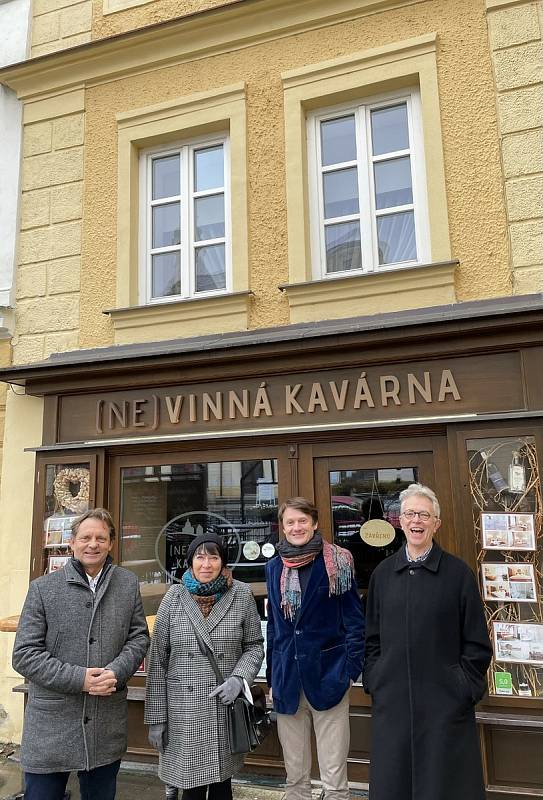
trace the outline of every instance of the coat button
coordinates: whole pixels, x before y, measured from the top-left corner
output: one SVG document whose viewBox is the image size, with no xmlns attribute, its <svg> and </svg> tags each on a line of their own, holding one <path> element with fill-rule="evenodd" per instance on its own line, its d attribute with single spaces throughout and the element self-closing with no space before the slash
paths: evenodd
<svg viewBox="0 0 543 800">
<path fill-rule="evenodd" d="M 223 653 L 219 653 L 217 657 L 217 658 L 221 660 L 225 657 Z"/>
<path fill-rule="evenodd" d="M 188 692 L 192 692 L 193 691 L 193 687 L 191 686 L 187 686 L 187 690 Z"/>
<path fill-rule="evenodd" d="M 298 660 L 298 656 L 296 654 L 294 657 L 294 660 Z"/>
<path fill-rule="evenodd" d="M 89 640 L 89 644 L 93 644 L 97 641 L 96 640 L 94 637 L 90 637 Z"/>
<path fill-rule="evenodd" d="M 84 724 L 87 724 L 90 720 L 91 718 L 87 716 L 85 716 L 84 719 Z"/>
<path fill-rule="evenodd" d="M 90 601 L 89 600 L 86 604 L 87 609 L 92 607 L 92 602 Z"/>
<path fill-rule="evenodd" d="M 409 572 L 410 575 L 414 575 L 415 574 L 415 570 L 414 569 L 410 569 Z"/>
<path fill-rule="evenodd" d="M 299 630 L 297 630 L 295 631 L 296 635 L 300 635 L 301 633 L 301 631 Z"/>
</svg>

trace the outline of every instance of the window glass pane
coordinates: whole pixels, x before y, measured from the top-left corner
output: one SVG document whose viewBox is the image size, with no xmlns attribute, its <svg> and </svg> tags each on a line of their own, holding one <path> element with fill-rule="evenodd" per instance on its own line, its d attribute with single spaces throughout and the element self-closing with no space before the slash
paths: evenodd
<svg viewBox="0 0 543 800">
<path fill-rule="evenodd" d="M 224 237 L 225 231 L 224 195 L 220 194 L 198 198 L 195 201 L 195 240 L 198 241 Z"/>
<path fill-rule="evenodd" d="M 338 119 L 325 121 L 321 123 L 321 131 L 322 165 L 324 166 L 356 160 L 356 147 L 355 120 L 354 116 L 348 116 Z"/>
<path fill-rule="evenodd" d="M 177 202 L 152 207 L 152 248 L 173 246 L 180 244 L 180 204 Z"/>
<path fill-rule="evenodd" d="M 224 184 L 223 151 L 223 146 L 221 145 L 195 151 L 194 156 L 194 178 L 195 190 L 196 192 L 217 188 L 222 188 Z"/>
<path fill-rule="evenodd" d="M 490 694 L 543 699 L 543 596 L 541 582 L 543 566 L 543 546 L 541 478 L 535 438 L 529 434 L 516 437 L 495 437 L 468 439 L 466 443 L 471 495 L 476 559 L 479 569 L 479 584 L 494 652 L 493 660 L 488 674 Z"/>
<path fill-rule="evenodd" d="M 405 540 L 400 524 L 400 492 L 418 479 L 417 467 L 404 465 L 396 468 L 374 468 L 333 471 L 329 472 L 332 507 L 334 542 L 350 551 L 353 556 L 358 587 L 367 590 L 371 575 L 376 566 L 386 557 L 397 551 Z M 360 529 L 363 524 L 371 519 L 387 521 L 392 527 L 389 531 L 389 541 L 383 546 L 370 545 L 361 538 Z"/>
<path fill-rule="evenodd" d="M 194 537 L 203 532 L 216 532 L 226 539 L 229 563 L 236 579 L 251 583 L 263 618 L 265 590 L 265 563 L 275 555 L 275 545 L 279 538 L 277 515 L 278 495 L 277 461 L 270 459 L 256 460 L 175 464 L 129 467 L 121 469 L 121 501 L 120 552 L 121 564 L 138 574 L 146 615 L 156 614 L 160 601 L 171 584 L 180 580 L 183 573 L 187 548 Z"/>
<path fill-rule="evenodd" d="M 381 209 L 413 203 L 412 182 L 411 178 L 410 157 L 406 157 L 374 163 L 374 170 L 376 205 L 377 209 Z"/>
<path fill-rule="evenodd" d="M 413 212 L 410 211 L 378 217 L 377 221 L 379 264 L 388 264 L 406 261 L 415 260 L 417 256 Z"/>
<path fill-rule="evenodd" d="M 225 245 L 216 245 L 201 247 L 196 249 L 196 292 L 216 290 L 226 288 L 225 263 Z"/>
<path fill-rule="evenodd" d="M 409 139 L 407 115 L 407 108 L 406 103 L 399 105 L 371 111 L 371 121 L 373 152 L 375 156 L 391 152 L 402 150 L 409 148 Z"/>
<path fill-rule="evenodd" d="M 327 272 L 330 273 L 361 268 L 362 264 L 361 260 L 360 227 L 358 221 L 327 226 L 325 228 L 326 256 Z"/>
<path fill-rule="evenodd" d="M 352 168 L 323 174 L 324 214 L 326 219 L 344 216 L 348 214 L 358 213 L 359 209 L 357 174 L 357 168 Z"/>
<path fill-rule="evenodd" d="M 71 556 L 70 542 L 71 538 L 71 526 L 78 516 L 90 508 L 90 466 L 87 462 L 70 464 L 47 464 L 45 472 L 45 511 L 43 527 L 43 555 L 42 570 L 43 574 L 54 572 L 64 566 Z"/>
<path fill-rule="evenodd" d="M 152 200 L 169 197 L 178 196 L 180 192 L 180 156 L 177 154 L 153 159 L 152 164 Z"/>
<path fill-rule="evenodd" d="M 173 252 L 158 254 L 152 256 L 152 297 L 161 297 L 179 294 L 181 290 L 180 277 L 180 254 L 178 250 Z"/>
</svg>

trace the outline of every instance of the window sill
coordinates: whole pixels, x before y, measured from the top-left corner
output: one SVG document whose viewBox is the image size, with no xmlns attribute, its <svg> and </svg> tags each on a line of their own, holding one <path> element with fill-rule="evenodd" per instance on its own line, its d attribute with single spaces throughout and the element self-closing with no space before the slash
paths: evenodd
<svg viewBox="0 0 543 800">
<path fill-rule="evenodd" d="M 454 275 L 458 261 L 443 262 L 389 270 L 383 272 L 323 279 L 302 283 L 279 285 L 280 289 L 286 292 L 289 303 L 291 323 L 310 322 L 326 319 L 334 319 L 428 307 L 456 302 Z"/>
<path fill-rule="evenodd" d="M 196 298 L 124 308 L 110 309 L 103 312 L 112 318 L 116 344 L 128 344 L 198 336 L 213 333 L 224 333 L 248 329 L 248 320 L 251 292 L 237 292 L 231 294 L 202 298 Z"/>
</svg>

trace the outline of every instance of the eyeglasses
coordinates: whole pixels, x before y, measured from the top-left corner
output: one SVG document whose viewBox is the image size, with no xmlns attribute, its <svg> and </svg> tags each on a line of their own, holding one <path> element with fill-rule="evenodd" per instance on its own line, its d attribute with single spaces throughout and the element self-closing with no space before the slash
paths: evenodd
<svg viewBox="0 0 543 800">
<path fill-rule="evenodd" d="M 405 517 L 406 520 L 411 520 L 417 517 L 422 521 L 428 521 L 433 515 L 428 512 L 424 511 L 419 512 L 411 510 L 405 512 L 401 512 L 401 515 Z"/>
</svg>

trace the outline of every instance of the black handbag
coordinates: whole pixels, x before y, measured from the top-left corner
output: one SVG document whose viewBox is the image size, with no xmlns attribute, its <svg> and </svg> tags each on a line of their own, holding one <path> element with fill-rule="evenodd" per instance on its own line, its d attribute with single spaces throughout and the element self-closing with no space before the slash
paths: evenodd
<svg viewBox="0 0 543 800">
<path fill-rule="evenodd" d="M 243 694 L 238 696 L 233 703 L 226 705 L 229 747 L 232 754 L 244 754 L 252 751 L 262 743 L 271 729 L 270 711 L 267 710 L 265 693 L 261 686 L 253 685 L 250 689 L 253 700 L 252 705 Z M 212 649 L 204 641 L 191 620 L 200 651 L 208 658 L 216 677 L 218 686 L 225 681 L 219 668 Z"/>
</svg>

